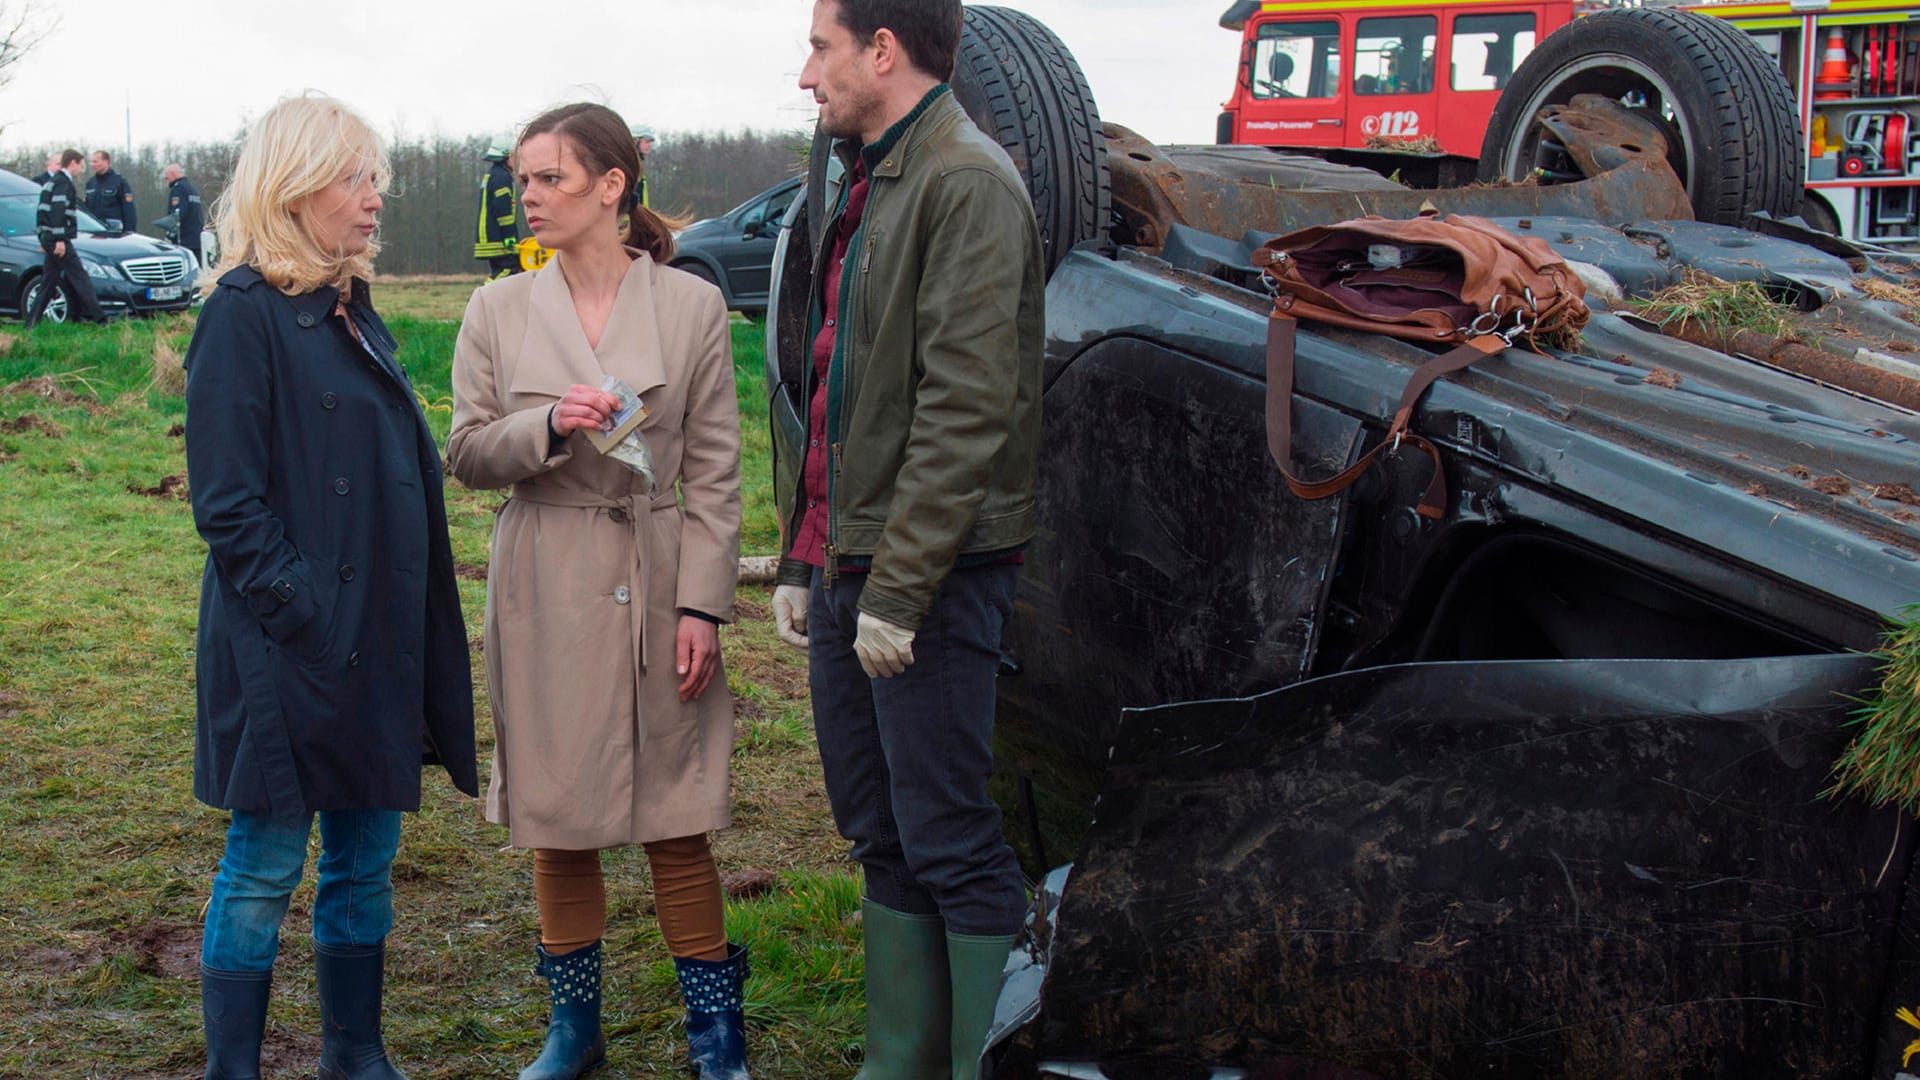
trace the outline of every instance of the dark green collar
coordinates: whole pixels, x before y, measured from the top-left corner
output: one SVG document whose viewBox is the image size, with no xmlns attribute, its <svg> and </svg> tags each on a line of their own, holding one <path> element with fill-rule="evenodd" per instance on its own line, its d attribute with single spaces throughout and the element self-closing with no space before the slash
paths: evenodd
<svg viewBox="0 0 1920 1080">
<path fill-rule="evenodd" d="M 861 158 L 870 176 L 876 168 L 886 164 L 885 159 L 914 123 L 939 99 L 950 92 L 949 84 L 942 82 L 929 90 L 910 112 L 888 128 L 878 140 L 861 148 Z"/>
</svg>

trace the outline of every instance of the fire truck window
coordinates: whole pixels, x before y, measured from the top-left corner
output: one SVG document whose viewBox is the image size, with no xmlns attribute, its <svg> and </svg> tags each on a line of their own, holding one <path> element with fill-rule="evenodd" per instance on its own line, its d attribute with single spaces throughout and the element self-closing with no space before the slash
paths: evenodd
<svg viewBox="0 0 1920 1080">
<path fill-rule="evenodd" d="M 1252 94 L 1255 99 L 1325 98 L 1333 97 L 1339 84 L 1339 23 L 1332 21 L 1266 23 L 1259 28 L 1252 60 Z"/>
<path fill-rule="evenodd" d="M 1409 94 L 1431 92 L 1434 85 L 1433 71 L 1437 21 L 1433 16 L 1402 16 L 1359 20 L 1356 34 L 1355 93 L 1365 95 Z"/>
<path fill-rule="evenodd" d="M 1458 15 L 1453 24 L 1450 64 L 1452 89 L 1468 91 L 1504 89 L 1516 66 L 1535 48 L 1536 22 L 1533 13 Z"/>
</svg>

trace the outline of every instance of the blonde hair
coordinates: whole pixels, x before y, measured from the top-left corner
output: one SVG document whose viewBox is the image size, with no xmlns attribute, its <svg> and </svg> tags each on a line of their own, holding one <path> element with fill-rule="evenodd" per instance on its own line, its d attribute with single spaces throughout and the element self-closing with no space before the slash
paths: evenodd
<svg viewBox="0 0 1920 1080">
<path fill-rule="evenodd" d="M 311 91 L 281 99 L 249 129 L 229 184 L 216 201 L 213 211 L 221 261 L 202 284 L 207 288 L 229 268 L 250 264 L 273 286 L 290 295 L 330 285 L 344 289 L 353 277 L 370 278 L 378 243 L 353 256 L 324 249 L 293 214 L 294 205 L 345 177 L 355 183 L 371 174 L 377 191 L 385 192 L 389 174 L 388 161 L 378 136 L 363 118 L 339 100 Z"/>
</svg>

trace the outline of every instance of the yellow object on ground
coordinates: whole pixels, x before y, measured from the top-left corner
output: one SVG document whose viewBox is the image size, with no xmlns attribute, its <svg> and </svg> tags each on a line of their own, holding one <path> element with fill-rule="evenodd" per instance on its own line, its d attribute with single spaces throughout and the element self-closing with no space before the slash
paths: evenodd
<svg viewBox="0 0 1920 1080">
<path fill-rule="evenodd" d="M 527 271 L 539 270 L 551 257 L 551 252 L 540 245 L 535 237 L 527 237 L 520 240 L 517 246 L 521 267 Z"/>
</svg>

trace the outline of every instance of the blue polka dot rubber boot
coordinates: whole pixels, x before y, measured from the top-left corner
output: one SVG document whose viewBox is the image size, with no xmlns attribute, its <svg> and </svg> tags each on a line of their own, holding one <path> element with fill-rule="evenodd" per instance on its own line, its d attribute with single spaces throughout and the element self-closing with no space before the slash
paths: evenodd
<svg viewBox="0 0 1920 1080">
<path fill-rule="evenodd" d="M 588 946 L 556 957 L 537 945 L 537 972 L 548 980 L 552 1013 L 543 1050 L 533 1063 L 519 1073 L 519 1080 L 575 1080 L 604 1062 L 605 1042 L 601 1027 L 601 943 L 597 941 Z"/>
<path fill-rule="evenodd" d="M 746 947 L 729 942 L 727 958 L 719 962 L 675 957 L 674 961 L 687 1011 L 686 1021 L 691 1069 L 702 1080 L 750 1080 L 747 1064 L 744 1025 L 744 984 L 751 970 Z"/>
</svg>

